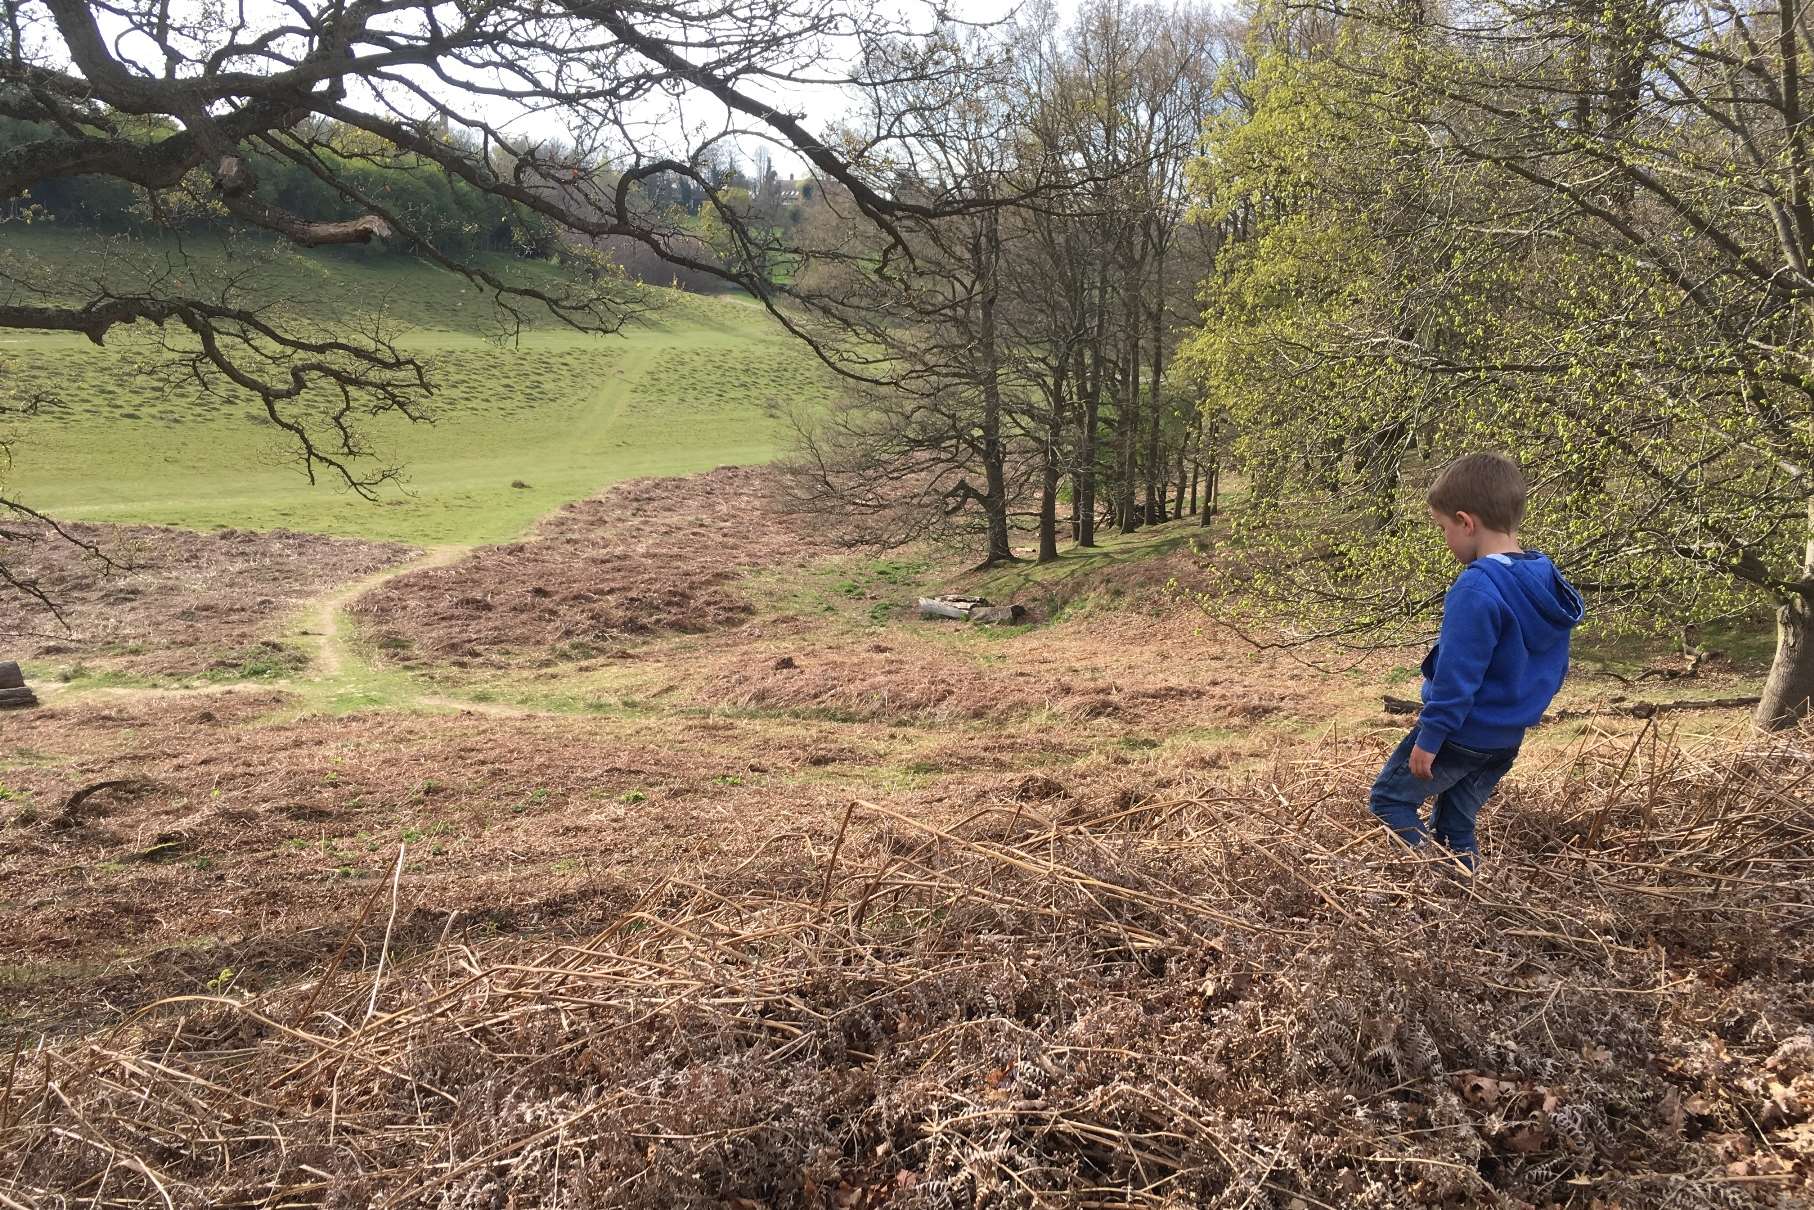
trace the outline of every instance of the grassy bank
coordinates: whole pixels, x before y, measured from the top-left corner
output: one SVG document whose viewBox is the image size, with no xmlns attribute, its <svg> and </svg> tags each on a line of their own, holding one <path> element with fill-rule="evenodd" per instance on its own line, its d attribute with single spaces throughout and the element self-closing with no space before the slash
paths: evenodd
<svg viewBox="0 0 1814 1210">
<path fill-rule="evenodd" d="M 814 360 L 752 305 L 737 299 L 708 299 L 652 289 L 655 312 L 617 336 L 588 336 L 542 322 L 506 341 L 496 339 L 496 314 L 482 296 L 445 271 L 404 258 L 325 253 L 277 257 L 250 270 L 259 292 L 312 319 L 382 317 L 403 329 L 402 346 L 428 363 L 436 388 L 426 424 L 389 416 L 367 419 L 371 466 L 401 466 L 404 478 L 374 504 L 331 482 L 309 483 L 285 440 L 251 397 L 223 398 L 163 383 L 148 368 L 162 358 L 150 330 L 119 330 L 100 348 L 77 336 L 15 336 L 0 344 L 6 390 L 55 395 L 58 404 L 5 425 L 15 456 L 3 479 L 9 492 L 58 517 L 75 520 L 296 530 L 433 544 L 508 540 L 558 505 L 627 478 L 690 473 L 722 464 L 764 462 L 780 452 L 788 408 L 824 399 L 829 387 Z M 62 232 L 9 232 L 9 256 L 24 254 L 76 276 L 96 250 Z M 187 248 L 188 262 L 206 274 L 232 270 L 238 255 L 222 248 Z M 488 268 L 550 283 L 557 268 L 502 258 Z M 136 257 L 172 256 L 175 246 L 140 246 Z M 124 256 L 111 244 L 101 243 L 105 257 Z M 147 272 L 121 263 L 123 276 Z"/>
</svg>

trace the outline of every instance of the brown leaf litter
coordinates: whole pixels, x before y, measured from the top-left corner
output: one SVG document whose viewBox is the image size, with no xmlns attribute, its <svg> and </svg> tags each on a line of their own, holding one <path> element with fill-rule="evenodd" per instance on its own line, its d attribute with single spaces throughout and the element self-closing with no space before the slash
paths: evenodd
<svg viewBox="0 0 1814 1210">
<path fill-rule="evenodd" d="M 870 800 L 808 828 L 776 818 L 740 864 L 655 878 L 586 937 L 550 945 L 470 938 L 252 996 L 214 995 L 142 1015 L 107 1036 L 22 1055 L 0 1100 L 0 1164 L 17 1199 L 105 1189 L 112 1204 L 740 1207 L 1195 1206 L 1793 1206 L 1814 1192 L 1809 1136 L 1814 974 L 1814 738 L 1805 733 L 1729 752 L 1615 742 L 1584 748 L 1552 777 L 1515 780 L 1486 820 L 1490 865 L 1476 880 L 1400 853 L 1358 806 L 1381 745 L 1371 740 L 1283 750 L 1264 767 L 1203 777 L 1096 807 L 1034 787 L 955 821 Z M 392 910 L 377 883 L 373 919 Z"/>
<path fill-rule="evenodd" d="M 119 566 L 113 568 L 43 526 L 14 527 L 29 538 L 6 543 L 6 556 L 16 576 L 35 580 L 61 611 L 64 619 L 27 600 L 17 614 L 11 637 L 0 628 L 0 639 L 26 658 L 86 663 L 140 676 L 183 677 L 280 659 L 283 649 L 274 640 L 306 601 L 408 558 L 414 551 L 406 546 L 283 531 L 259 532 L 231 529 L 197 532 L 156 526 L 69 524 L 70 535 L 98 547 Z"/>
<path fill-rule="evenodd" d="M 666 633 L 692 634 L 739 626 L 756 614 L 738 583 L 751 568 L 795 568 L 822 557 L 829 548 L 769 505 L 767 470 L 726 467 L 684 480 L 638 479 L 559 509 L 523 541 L 482 548 L 452 566 L 402 575 L 360 598 L 351 609 L 381 654 L 404 665 L 448 664 L 457 667 L 543 666 L 610 655 L 635 639 Z"/>
</svg>

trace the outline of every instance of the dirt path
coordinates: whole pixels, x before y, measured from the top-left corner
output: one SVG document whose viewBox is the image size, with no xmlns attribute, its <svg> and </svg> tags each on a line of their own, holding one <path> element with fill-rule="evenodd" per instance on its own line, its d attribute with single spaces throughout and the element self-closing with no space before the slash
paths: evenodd
<svg viewBox="0 0 1814 1210">
<path fill-rule="evenodd" d="M 342 612 L 356 599 L 393 578 L 416 571 L 450 566 L 474 548 L 467 544 L 450 544 L 430 547 L 418 558 L 387 568 L 349 584 L 312 602 L 305 613 L 305 628 L 297 633 L 313 642 L 315 649 L 308 678 L 317 681 L 330 680 L 342 674 L 349 657 L 342 625 Z"/>
<path fill-rule="evenodd" d="M 314 600 L 305 610 L 303 628 L 296 634 L 309 640 L 315 649 L 307 679 L 318 683 L 340 678 L 351 659 L 343 631 L 343 613 L 356 599 L 397 577 L 414 572 L 451 566 L 476 548 L 476 543 L 430 545 L 418 558 L 380 570 Z M 622 412 L 629 386 L 652 370 L 656 351 L 638 348 L 616 369 L 610 381 L 602 385 L 592 407 L 571 439 L 595 443 L 613 430 Z M 419 700 L 426 705 L 474 710 L 491 714 L 527 713 L 502 707 L 488 709 L 481 703 L 425 696 Z M 568 505 L 562 504 L 530 525 L 518 540 L 533 540 L 540 522 Z"/>
<path fill-rule="evenodd" d="M 48 701 L 67 697 L 96 698 L 122 702 L 295 688 L 299 678 L 317 689 L 344 676 L 355 658 L 349 648 L 342 614 L 356 599 L 393 578 L 419 570 L 451 566 L 475 548 L 468 543 L 432 546 L 415 558 L 382 569 L 306 602 L 286 636 L 300 641 L 310 655 L 309 665 L 298 678 L 171 687 L 88 686 L 75 688 L 53 682 L 39 686 L 40 697 Z M 476 705 L 454 700 L 424 699 L 426 705 L 476 710 Z"/>
</svg>

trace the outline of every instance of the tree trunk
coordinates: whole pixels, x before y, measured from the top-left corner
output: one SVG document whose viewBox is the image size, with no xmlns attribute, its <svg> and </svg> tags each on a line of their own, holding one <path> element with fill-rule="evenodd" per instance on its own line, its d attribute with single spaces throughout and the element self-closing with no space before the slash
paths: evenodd
<svg viewBox="0 0 1814 1210">
<path fill-rule="evenodd" d="M 1055 368 L 1050 411 L 1044 445 L 1043 473 L 1039 521 L 1039 541 L 1038 562 L 1044 563 L 1058 559 L 1056 510 L 1061 461 L 1060 448 L 1063 436 L 1065 416 L 1064 397 L 1068 385 L 1065 370 L 1067 357 Z"/>
<path fill-rule="evenodd" d="M 1161 418 L 1156 389 L 1149 393 L 1149 406 L 1147 445 L 1144 476 L 1145 500 L 1145 519 L 1148 524 L 1154 524 L 1166 519 L 1166 469 L 1161 447 Z"/>
<path fill-rule="evenodd" d="M 1202 508 L 1199 515 L 1201 527 L 1208 528 L 1216 509 L 1216 498 L 1219 473 L 1219 453 L 1216 415 L 1212 413 L 1207 428 L 1201 439 L 1201 453 L 1203 457 L 1199 464 L 1204 469 L 1205 487 Z"/>
<path fill-rule="evenodd" d="M 1208 528 L 1217 510 L 1217 495 L 1219 483 L 1220 456 L 1216 441 L 1216 426 L 1212 421 L 1205 441 L 1207 457 L 1205 468 L 1205 486 L 1203 502 L 1199 522 L 1201 527 Z"/>
<path fill-rule="evenodd" d="M 1079 486 L 1075 496 L 1078 519 L 1077 546 L 1093 549 L 1097 544 L 1095 539 L 1097 434 L 1099 423 L 1099 388 L 1093 380 L 1090 392 L 1086 398 L 1079 443 Z"/>
<path fill-rule="evenodd" d="M 1181 439 L 1178 443 L 1175 453 L 1174 472 L 1172 479 L 1176 484 L 1177 489 L 1174 495 L 1169 519 L 1176 520 L 1181 519 L 1183 515 L 1185 494 L 1188 481 L 1186 475 L 1187 453 L 1187 442 Z"/>
<path fill-rule="evenodd" d="M 1056 502 L 1059 477 L 1055 452 L 1049 444 L 1046 450 L 1040 509 L 1037 562 L 1044 563 L 1055 561 L 1058 557 L 1056 530 Z"/>
<path fill-rule="evenodd" d="M 1005 478 L 1000 451 L 1003 447 L 998 437 L 990 439 L 997 454 L 987 459 L 985 467 L 986 497 L 984 504 L 987 516 L 988 551 L 985 563 L 990 565 L 1014 560 L 1010 539 L 1005 492 Z"/>
<path fill-rule="evenodd" d="M 1006 446 L 1001 436 L 1002 404 L 1000 385 L 1000 362 L 995 321 L 996 293 L 1000 263 L 999 211 L 991 211 L 986 222 L 984 254 L 985 291 L 980 302 L 979 335 L 984 364 L 982 390 L 984 406 L 982 433 L 988 542 L 986 564 L 1012 561 L 1004 469 Z"/>
<path fill-rule="evenodd" d="M 1164 251 L 1160 247 L 1155 256 L 1155 279 L 1153 305 L 1151 311 L 1151 379 L 1148 405 L 1150 410 L 1146 476 L 1146 520 L 1150 524 L 1167 519 L 1165 466 L 1161 451 L 1162 423 L 1161 384 L 1164 362 L 1163 329 L 1165 306 Z"/>
<path fill-rule="evenodd" d="M 1814 598 L 1799 593 L 1778 608 L 1776 653 L 1753 720 L 1761 727 L 1778 730 L 1792 725 L 1813 712 L 1810 699 L 1814 697 Z M 1799 56 L 1800 42 L 1786 9 L 1779 13 L 1779 45 L 1783 59 L 1782 73 L 1783 115 L 1789 130 L 1790 195 L 1795 241 L 1803 255 L 1814 240 L 1814 213 L 1810 213 L 1807 189 L 1808 162 L 1800 104 Z M 1808 538 L 1802 566 L 1802 583 L 1814 582 L 1814 499 L 1808 501 Z"/>
<path fill-rule="evenodd" d="M 1205 528 L 1209 527 L 1212 519 L 1218 512 L 1217 499 L 1219 484 L 1219 463 L 1213 460 L 1206 473 L 1206 483 L 1202 510 L 1200 516 L 1200 525 Z"/>
<path fill-rule="evenodd" d="M 1080 431 L 1078 454 L 1079 464 L 1079 484 L 1076 494 L 1078 523 L 1077 545 L 1086 548 L 1095 547 L 1097 437 L 1099 425 L 1106 331 L 1106 307 L 1105 288 L 1098 280 L 1096 325 L 1091 344 L 1089 381 Z"/>
<path fill-rule="evenodd" d="M 1788 728 L 1810 713 L 1810 701 L 1814 696 L 1814 605 L 1806 597 L 1798 596 L 1778 609 L 1777 646 L 1773 662 L 1754 719 L 1758 726 L 1772 730 Z"/>
<path fill-rule="evenodd" d="M 1805 256 L 1807 249 L 1814 244 L 1814 211 L 1808 195 L 1808 153 L 1804 131 L 1804 119 L 1800 111 L 1800 49 L 1803 36 L 1797 35 L 1798 10 L 1789 10 L 1786 4 L 1778 9 L 1779 48 L 1782 59 L 1782 115 L 1789 137 L 1789 157 L 1790 207 L 1799 251 Z"/>
<path fill-rule="evenodd" d="M 1814 599 L 1798 593 L 1778 609 L 1776 653 L 1753 720 L 1758 726 L 1774 730 L 1790 727 L 1810 713 L 1810 699 L 1814 697 Z M 1809 503 L 1809 538 L 1804 557 L 1802 576 L 1804 583 L 1814 579 L 1814 498 Z"/>
<path fill-rule="evenodd" d="M 1130 324 L 1130 332 L 1122 378 L 1122 389 L 1117 402 L 1117 424 L 1119 473 L 1115 498 L 1119 533 L 1133 533 L 1138 527 L 1135 513 L 1138 467 L 1139 380 L 1139 332 Z"/>
</svg>

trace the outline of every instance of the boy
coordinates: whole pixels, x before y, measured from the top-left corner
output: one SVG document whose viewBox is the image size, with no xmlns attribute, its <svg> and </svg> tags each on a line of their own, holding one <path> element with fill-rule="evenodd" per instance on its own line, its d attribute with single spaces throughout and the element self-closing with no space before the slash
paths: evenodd
<svg viewBox="0 0 1814 1210">
<path fill-rule="evenodd" d="M 1526 508 L 1527 484 L 1515 462 L 1496 454 L 1470 454 L 1450 463 L 1440 474 L 1426 496 L 1430 512 L 1455 559 L 1466 565 L 1445 596 L 1439 641 L 1423 660 L 1422 710 L 1417 724 L 1398 746 L 1379 775 L 1370 795 L 1370 810 L 1408 844 L 1418 847 L 1427 834 L 1419 813 L 1426 798 L 1438 799 L 1429 831 L 1470 870 L 1477 861 L 1476 814 L 1516 758 L 1525 729 L 1537 722 L 1561 685 L 1567 667 L 1570 632 L 1583 616 L 1582 600 L 1544 554 L 1523 551 L 1515 534 Z"/>
</svg>

